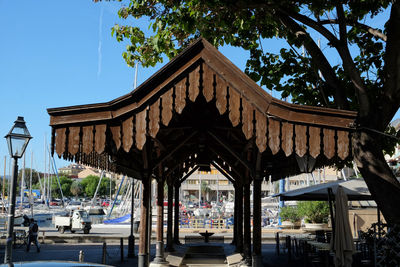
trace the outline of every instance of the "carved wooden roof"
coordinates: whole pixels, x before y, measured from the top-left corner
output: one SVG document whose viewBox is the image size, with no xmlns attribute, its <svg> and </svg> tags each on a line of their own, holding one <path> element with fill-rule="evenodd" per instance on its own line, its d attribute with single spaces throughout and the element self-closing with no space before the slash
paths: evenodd
<svg viewBox="0 0 400 267">
<path fill-rule="evenodd" d="M 166 171 L 178 168 L 184 171 L 202 161 L 209 162 L 217 162 L 222 166 L 229 165 L 226 170 L 239 177 L 243 172 L 243 167 L 250 169 L 253 161 L 246 158 L 248 148 L 255 146 L 253 150 L 261 153 L 261 171 L 265 174 L 271 174 L 277 179 L 300 172 L 294 156 L 310 155 L 317 160 L 317 167 L 348 159 L 351 155 L 350 148 L 352 126 L 356 117 L 355 112 L 291 104 L 273 98 L 204 39 L 199 39 L 161 69 L 135 90 L 128 94 L 106 103 L 83 105 L 48 109 L 53 135 L 52 141 L 53 149 L 60 157 L 89 165 L 127 174 L 140 179 L 144 169 L 151 170 L 162 165 Z"/>
</svg>

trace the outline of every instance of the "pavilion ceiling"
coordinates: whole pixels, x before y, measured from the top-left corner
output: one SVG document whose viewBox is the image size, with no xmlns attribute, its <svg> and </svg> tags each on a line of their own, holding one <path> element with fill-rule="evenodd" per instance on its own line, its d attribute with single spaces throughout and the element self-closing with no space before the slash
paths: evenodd
<svg viewBox="0 0 400 267">
<path fill-rule="evenodd" d="M 144 169 L 154 171 L 158 168 L 170 174 L 177 169 L 184 172 L 201 163 L 219 162 L 220 166 L 228 163 L 233 174 L 239 177 L 247 170 L 252 170 L 258 153 L 261 160 L 261 175 L 271 175 L 277 179 L 300 172 L 294 155 L 301 157 L 308 155 L 316 159 L 316 166 L 322 166 L 345 160 L 351 157 L 350 147 L 352 127 L 357 113 L 323 108 L 294 105 L 273 98 L 242 72 L 205 40 L 199 39 L 133 92 L 107 103 L 49 109 L 50 124 L 53 129 L 52 146 L 58 156 L 92 166 L 126 174 L 141 180 Z M 249 161 L 248 154 L 249 148 L 252 152 Z"/>
</svg>

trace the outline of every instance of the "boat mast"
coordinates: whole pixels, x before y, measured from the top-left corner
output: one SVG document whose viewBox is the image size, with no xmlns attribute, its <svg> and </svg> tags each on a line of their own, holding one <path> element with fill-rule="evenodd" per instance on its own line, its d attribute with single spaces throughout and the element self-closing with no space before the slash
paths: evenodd
<svg viewBox="0 0 400 267">
<path fill-rule="evenodd" d="M 43 184 L 44 186 L 43 191 L 42 200 L 45 200 L 45 202 L 48 206 L 49 203 L 48 203 L 46 187 L 46 165 L 47 167 L 46 158 L 46 134 L 44 137 L 44 167 Z"/>
<path fill-rule="evenodd" d="M 50 149 L 48 149 L 49 155 L 49 169 L 50 167 L 50 157 L 52 160 L 51 164 L 52 163 L 51 167 L 53 168 L 53 171 L 56 176 L 58 185 L 60 190 L 61 196 L 61 202 L 63 207 L 65 207 L 63 191 L 62 190 L 61 184 L 58 172 L 55 161 L 54 157 L 51 156 Z M 53 180 L 53 177 L 52 178 Z"/>
<path fill-rule="evenodd" d="M 22 210 L 23 204 L 24 192 L 24 188 L 25 172 L 25 155 L 27 154 L 24 154 L 23 159 L 23 170 L 21 180 L 21 188 L 20 193 L 21 191 L 20 204 L 20 210 Z"/>
<path fill-rule="evenodd" d="M 94 207 L 94 203 L 97 196 L 98 191 L 103 177 L 104 175 L 104 171 L 101 171 L 100 178 L 97 186 L 93 197 L 92 199 L 91 206 Z M 100 204 L 101 206 L 101 203 Z"/>
<path fill-rule="evenodd" d="M 33 201 L 32 192 L 32 171 L 33 165 L 32 167 L 33 163 L 33 151 L 31 151 L 31 161 L 30 176 L 29 193 L 29 202 L 31 210 L 31 216 L 33 219 L 33 203 L 32 199 Z"/>
<path fill-rule="evenodd" d="M 51 163 L 50 154 L 49 152 L 48 168 L 48 201 L 52 200 L 51 199 L 51 192 L 52 178 L 53 178 L 50 172 L 51 172 L 51 166 L 50 168 Z M 46 147 L 47 149 L 47 144 Z"/>
<path fill-rule="evenodd" d="M 5 155 L 4 160 L 4 173 L 3 180 L 2 195 L 3 204 L 2 209 L 2 213 L 4 213 L 5 203 L 5 185 L 6 169 L 6 161 L 7 157 Z"/>
</svg>

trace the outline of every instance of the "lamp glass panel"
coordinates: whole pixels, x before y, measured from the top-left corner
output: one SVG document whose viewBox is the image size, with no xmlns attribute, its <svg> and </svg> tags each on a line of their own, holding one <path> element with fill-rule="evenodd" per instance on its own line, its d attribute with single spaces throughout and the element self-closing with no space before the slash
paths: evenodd
<svg viewBox="0 0 400 267">
<path fill-rule="evenodd" d="M 6 136 L 6 138 L 8 146 L 9 153 L 12 157 L 13 154 L 11 141 L 11 137 L 10 136 Z"/>
<path fill-rule="evenodd" d="M 21 123 L 16 123 L 14 127 L 13 128 L 11 133 L 14 134 L 29 135 L 29 133 L 26 127 L 25 128 L 25 124 Z"/>
<path fill-rule="evenodd" d="M 26 147 L 26 144 L 29 139 L 25 138 L 18 137 L 14 136 L 11 136 L 12 156 L 21 157 L 22 157 Z"/>
</svg>

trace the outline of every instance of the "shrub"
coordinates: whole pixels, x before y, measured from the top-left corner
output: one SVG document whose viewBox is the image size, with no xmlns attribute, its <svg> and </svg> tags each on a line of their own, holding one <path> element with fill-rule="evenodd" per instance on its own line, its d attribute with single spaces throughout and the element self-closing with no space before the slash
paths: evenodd
<svg viewBox="0 0 400 267">
<path fill-rule="evenodd" d="M 281 219 L 285 221 L 289 221 L 293 223 L 300 221 L 301 217 L 298 211 L 297 207 L 287 206 L 286 207 L 282 207 L 280 211 L 280 215 Z"/>
<path fill-rule="evenodd" d="M 329 206 L 327 202 L 325 201 L 302 201 L 298 202 L 298 209 L 300 216 L 305 217 L 305 220 L 308 224 L 309 222 L 316 223 L 327 223 L 329 216 Z"/>
</svg>

